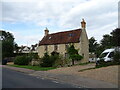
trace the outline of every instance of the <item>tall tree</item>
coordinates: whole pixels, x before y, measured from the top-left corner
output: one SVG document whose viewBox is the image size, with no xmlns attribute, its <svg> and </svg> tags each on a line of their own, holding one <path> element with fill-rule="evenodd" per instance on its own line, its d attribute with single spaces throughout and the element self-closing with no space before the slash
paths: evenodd
<svg viewBox="0 0 120 90">
<path fill-rule="evenodd" d="M 90 53 L 94 52 L 94 54 L 99 44 L 97 42 L 94 37 L 91 37 L 89 40 L 89 52 L 92 52 Z"/>
<path fill-rule="evenodd" d="M 108 34 L 104 34 L 106 35 L 103 35 L 103 39 L 101 40 L 101 44 L 104 49 L 107 49 L 113 47 L 113 45 L 112 36 Z"/>
<path fill-rule="evenodd" d="M 8 32 L 4 31 L 0 31 L 2 34 L 0 36 L 0 42 L 2 42 L 2 58 L 9 57 L 11 57 L 13 54 L 14 40 L 14 38 L 12 34 Z"/>
<path fill-rule="evenodd" d="M 114 46 L 120 46 L 120 28 L 118 28 L 116 29 L 111 32 L 112 38 L 113 47 Z"/>
</svg>

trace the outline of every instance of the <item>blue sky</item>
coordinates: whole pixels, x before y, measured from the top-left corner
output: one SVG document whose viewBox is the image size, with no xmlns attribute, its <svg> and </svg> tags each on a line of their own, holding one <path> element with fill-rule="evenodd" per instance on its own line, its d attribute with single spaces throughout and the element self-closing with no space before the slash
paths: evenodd
<svg viewBox="0 0 120 90">
<path fill-rule="evenodd" d="M 70 30 L 78 28 L 81 28 L 80 23 L 82 19 L 83 18 L 84 18 L 87 24 L 87 33 L 89 38 L 93 36 L 94 37 L 96 38 L 98 42 L 103 38 L 101 37 L 105 34 L 108 34 L 114 29 L 118 27 L 118 1 L 120 0 L 2 0 L 2 8 L 0 9 L 2 13 L 0 16 L 0 24 L 2 21 L 2 27 L 1 25 L 0 29 L 8 31 L 12 33 L 13 33 L 14 37 L 15 37 L 15 41 L 19 46 L 22 45 L 29 45 L 38 43 L 42 38 L 44 35 L 44 30 L 47 26 L 48 28 L 50 33 L 54 33 L 57 32 Z"/>
</svg>

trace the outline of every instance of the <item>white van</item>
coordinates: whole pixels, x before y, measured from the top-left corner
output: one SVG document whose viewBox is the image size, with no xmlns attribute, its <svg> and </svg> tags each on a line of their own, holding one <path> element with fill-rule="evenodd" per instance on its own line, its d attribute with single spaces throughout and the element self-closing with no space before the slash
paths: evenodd
<svg viewBox="0 0 120 90">
<path fill-rule="evenodd" d="M 103 51 L 97 60 L 98 62 L 101 58 L 102 59 L 106 62 L 108 61 L 112 61 L 113 59 L 115 49 L 113 48 L 111 49 L 107 49 Z"/>
</svg>

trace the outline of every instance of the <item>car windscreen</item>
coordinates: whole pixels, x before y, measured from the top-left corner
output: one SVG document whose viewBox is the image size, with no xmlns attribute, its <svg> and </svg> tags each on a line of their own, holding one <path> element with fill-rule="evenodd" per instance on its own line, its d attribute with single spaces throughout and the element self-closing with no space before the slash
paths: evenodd
<svg viewBox="0 0 120 90">
<path fill-rule="evenodd" d="M 106 53 L 102 53 L 99 57 L 100 58 L 102 58 L 106 56 L 109 52 L 104 52 Z"/>
<path fill-rule="evenodd" d="M 111 52 L 108 57 L 111 58 L 114 56 L 114 52 Z"/>
</svg>

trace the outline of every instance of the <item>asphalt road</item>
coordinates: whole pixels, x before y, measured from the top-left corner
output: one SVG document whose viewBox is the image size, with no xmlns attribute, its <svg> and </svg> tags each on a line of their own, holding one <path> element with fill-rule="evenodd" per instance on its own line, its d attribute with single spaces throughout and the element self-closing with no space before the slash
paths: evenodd
<svg viewBox="0 0 120 90">
<path fill-rule="evenodd" d="M 50 80 L 41 78 L 33 76 L 28 75 L 24 73 L 19 72 L 12 70 L 4 68 L 3 67 L 2 78 L 3 76 L 2 81 L 2 88 L 78 88 L 75 86 L 63 83 L 57 82 L 53 80 L 54 81 Z"/>
</svg>

